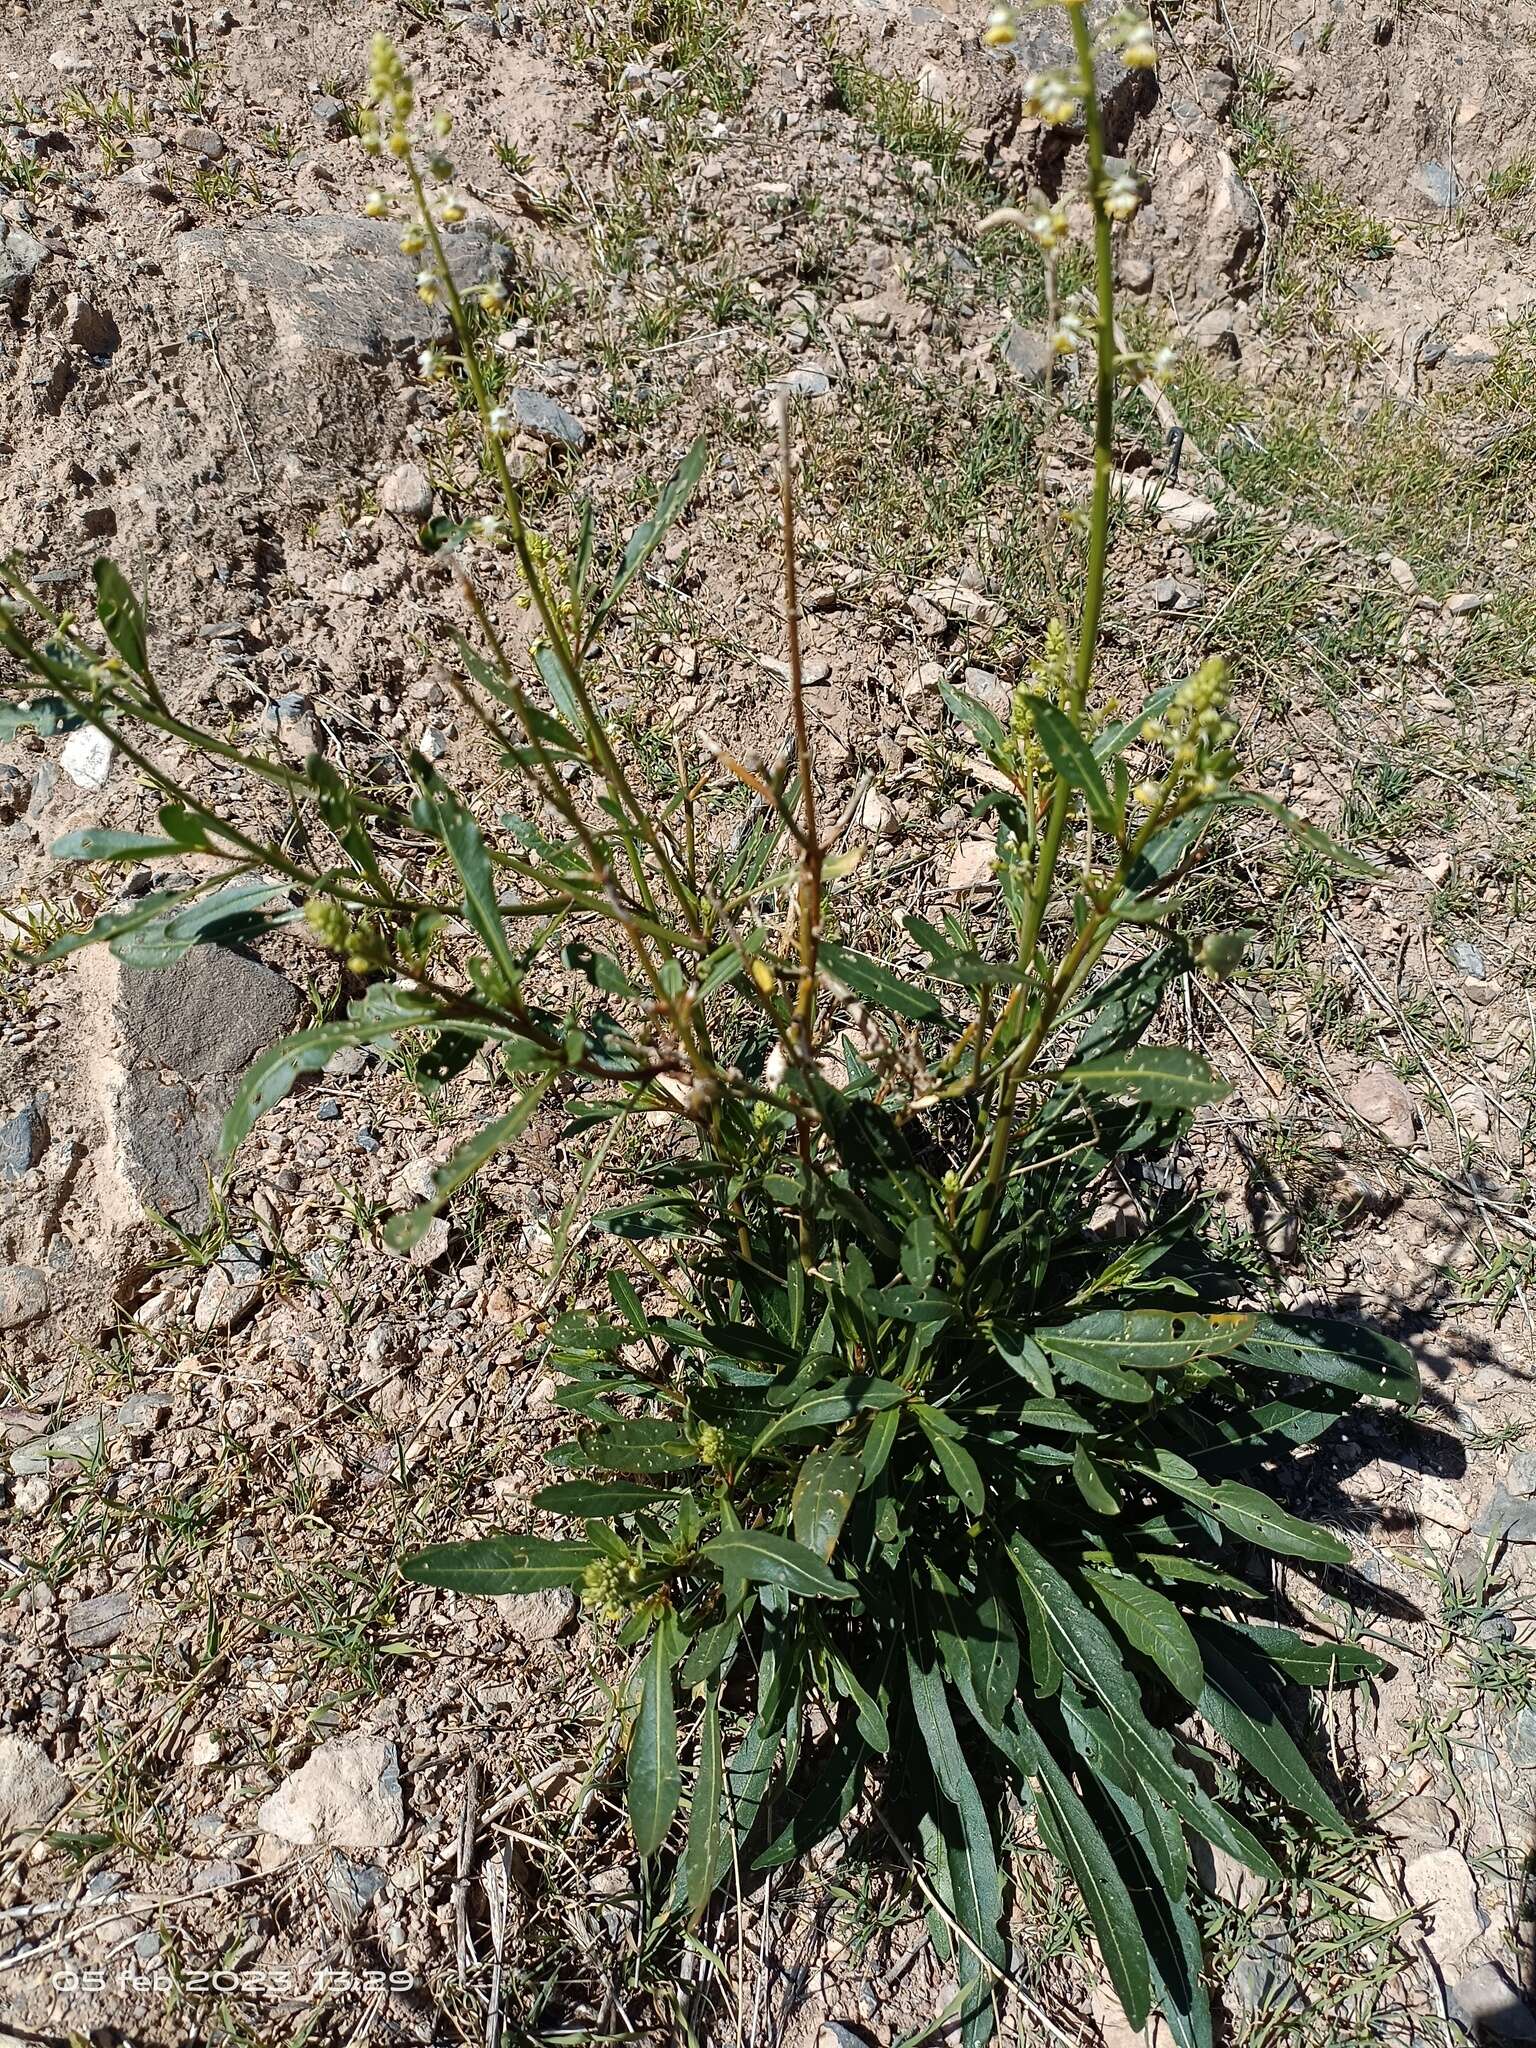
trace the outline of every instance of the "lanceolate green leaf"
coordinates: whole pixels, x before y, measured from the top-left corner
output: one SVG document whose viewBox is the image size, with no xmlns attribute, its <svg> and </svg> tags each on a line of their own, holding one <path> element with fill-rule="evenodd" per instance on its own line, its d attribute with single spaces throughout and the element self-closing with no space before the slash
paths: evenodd
<svg viewBox="0 0 1536 2048">
<path fill-rule="evenodd" d="M 948 1703 L 943 1675 L 937 1663 L 925 1664 L 909 1645 L 907 1652 L 909 1690 L 915 1715 L 942 1798 L 952 1810 L 938 1819 L 946 1846 L 948 1871 L 956 1916 L 975 1948 L 963 1947 L 956 1960 L 960 1985 L 968 1994 L 966 2040 L 984 2041 L 991 2037 L 989 2025 L 972 2032 L 970 2023 L 988 2020 L 988 1978 L 974 1949 L 997 1964 L 1004 1958 L 1000 1933 L 1001 1893 L 992 1836 L 985 1805 L 959 1743 Z"/>
<path fill-rule="evenodd" d="M 1220 1357 L 1233 1351 L 1253 1333 L 1256 1318 L 1247 1314 L 1206 1316 L 1171 1310 L 1101 1310 L 1034 1334 L 1049 1353 L 1124 1370 L 1157 1371 L 1175 1368 L 1202 1357 Z"/>
<path fill-rule="evenodd" d="M 1026 699 L 1037 735 L 1053 769 L 1060 778 L 1081 792 L 1096 824 L 1112 829 L 1116 822 L 1115 806 L 1090 743 L 1077 723 L 1056 706 L 1036 695 Z"/>
<path fill-rule="evenodd" d="M 1348 1564 L 1351 1554 L 1347 1542 L 1329 1532 L 1288 1514 L 1261 1491 L 1233 1481 L 1207 1482 L 1183 1460 L 1168 1452 L 1158 1452 L 1154 1464 L 1135 1467 L 1172 1492 L 1204 1510 L 1243 1539 L 1276 1554 L 1322 1563 Z"/>
<path fill-rule="evenodd" d="M 818 955 L 824 970 L 854 993 L 880 1005 L 898 1016 L 921 1022 L 934 1020 L 942 1015 L 942 1007 L 936 995 L 900 978 L 879 960 L 831 942 L 824 942 Z"/>
<path fill-rule="evenodd" d="M 404 1576 L 416 1582 L 459 1592 L 482 1594 L 529 1593 L 579 1583 L 586 1568 L 602 1555 L 591 1542 L 558 1541 L 529 1536 L 497 1535 L 483 1539 L 431 1546 L 406 1555 L 399 1566 Z"/>
<path fill-rule="evenodd" d="M 1404 1345 L 1376 1331 L 1344 1322 L 1313 1318 L 1272 1317 L 1258 1316 L 1252 1334 L 1243 1345 L 1243 1359 L 1270 1371 L 1302 1377 L 1353 1393 L 1413 1406 L 1419 1399 L 1419 1373 L 1412 1355 Z"/>
<path fill-rule="evenodd" d="M 336 1051 L 393 1037 L 401 1027 L 398 1022 L 358 1020 L 325 1025 L 281 1039 L 258 1056 L 246 1072 L 224 1121 L 220 1142 L 222 1157 L 231 1157 L 259 1117 L 287 1097 L 302 1074 L 321 1070 Z"/>
<path fill-rule="evenodd" d="M 724 1830 L 724 1768 L 717 1692 L 711 1690 L 707 1695 L 700 1729 L 699 1760 L 692 1793 L 684 1864 L 690 1916 L 695 1925 L 702 1915 L 714 1888 Z"/>
<path fill-rule="evenodd" d="M 1198 1646 L 1187 1622 L 1171 1601 L 1140 1580 L 1100 1567 L 1088 1567 L 1083 1574 L 1096 1599 L 1133 1648 L 1146 1655 L 1192 1705 L 1200 1701 L 1205 1679 Z"/>
<path fill-rule="evenodd" d="M 913 1410 L 929 1442 L 946 1480 L 962 1504 L 973 1514 L 980 1514 L 985 1504 L 985 1487 L 975 1461 L 962 1444 L 936 1426 L 933 1412 L 919 1402 Z"/>
<path fill-rule="evenodd" d="M 433 819 L 433 830 L 449 854 L 463 887 L 466 918 L 485 946 L 505 988 L 514 989 L 520 976 L 508 942 L 496 892 L 492 864 L 477 823 L 456 794 L 421 755 L 411 756 L 411 770 Z"/>
<path fill-rule="evenodd" d="M 1317 1780 L 1270 1700 L 1259 1692 L 1245 1672 L 1227 1656 L 1211 1634 L 1202 1632 L 1200 1641 L 1208 1681 L 1198 1701 L 1199 1712 L 1227 1743 L 1290 1805 L 1330 1832 L 1347 1832 L 1345 1822 Z"/>
<path fill-rule="evenodd" d="M 796 1540 L 822 1560 L 830 1558 L 859 1486 L 862 1466 L 858 1456 L 833 1448 L 814 1451 L 802 1463 L 792 1498 L 792 1524 Z"/>
<path fill-rule="evenodd" d="M 1105 1627 L 1079 1601 L 1065 1580 L 1021 1534 L 1015 1534 L 1009 1541 L 1010 1555 L 1033 1596 L 1031 1614 L 1039 1616 L 1063 1668 L 1103 1709 L 1130 1770 L 1196 1830 L 1262 1875 L 1278 1877 L 1275 1861 L 1244 1826 L 1206 1794 L 1174 1763 L 1169 1738 L 1149 1719 L 1141 1694 Z"/>
<path fill-rule="evenodd" d="M 141 677 L 148 673 L 147 636 L 143 608 L 119 569 L 108 558 L 98 558 L 92 568 L 97 597 L 97 615 L 107 639 L 133 673 Z"/>
<path fill-rule="evenodd" d="M 616 578 L 601 602 L 595 607 L 592 617 L 594 627 L 603 619 L 639 572 L 648 558 L 687 505 L 704 473 L 708 459 L 708 442 L 702 435 L 691 446 L 659 495 L 654 512 L 633 531 Z"/>
<path fill-rule="evenodd" d="M 427 1229 L 453 1195 L 493 1157 L 514 1141 L 528 1124 L 553 1077 L 544 1076 L 528 1089 L 513 1110 L 496 1119 L 458 1147 L 433 1174 L 433 1193 L 424 1203 L 388 1221 L 384 1229 L 385 1240 L 393 1250 L 408 1251 L 420 1242 Z"/>
<path fill-rule="evenodd" d="M 659 1630 L 641 1668 L 639 1711 L 630 1738 L 627 1775 L 628 1805 L 635 1844 L 642 1858 L 649 1858 L 663 1845 L 680 1800 L 681 1780 L 671 1665 L 664 1633 Z"/>
<path fill-rule="evenodd" d="M 1380 867 L 1345 846 L 1338 840 L 1267 793 L 1245 788 L 1225 791 L 1220 802 L 1259 809 L 1276 818 L 1298 843 L 1320 856 L 1340 872 L 1363 877 L 1377 877 L 1383 872 Z"/>
<path fill-rule="evenodd" d="M 722 1569 L 750 1582 L 778 1586 L 805 1596 L 836 1600 L 852 1599 L 853 1589 L 839 1581 L 815 1553 L 802 1544 L 764 1531 L 743 1529 L 718 1536 L 703 1546 L 702 1554 Z"/>
<path fill-rule="evenodd" d="M 670 1490 L 623 1479 L 604 1481 L 577 1480 L 560 1482 L 540 1490 L 533 1498 L 533 1505 L 546 1512 L 576 1516 L 619 1516 L 655 1507 L 677 1497 Z"/>
<path fill-rule="evenodd" d="M 1230 1092 L 1230 1084 L 1216 1076 L 1203 1058 L 1181 1047 L 1154 1046 L 1086 1060 L 1064 1070 L 1063 1079 L 1075 1082 L 1088 1092 L 1115 1095 L 1160 1108 L 1187 1109 L 1222 1101 Z"/>
<path fill-rule="evenodd" d="M 1020 1715 L 1010 1722 L 1008 1732 L 1017 1745 L 1016 1758 L 1035 1790 L 1042 1837 L 1072 1870 L 1095 1930 L 1107 1970 L 1131 2027 L 1142 2027 L 1150 2010 L 1151 1986 L 1147 1946 L 1120 1869 L 1084 1805 L 1046 1745 Z"/>
</svg>

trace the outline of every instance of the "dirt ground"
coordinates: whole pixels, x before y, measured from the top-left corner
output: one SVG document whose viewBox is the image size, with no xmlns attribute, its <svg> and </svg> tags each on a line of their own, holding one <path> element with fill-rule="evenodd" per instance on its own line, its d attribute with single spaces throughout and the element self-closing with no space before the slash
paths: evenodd
<svg viewBox="0 0 1536 2048">
<path fill-rule="evenodd" d="M 466 275 L 505 277 L 499 351 L 527 424 L 518 445 L 532 522 L 558 561 L 590 496 L 604 537 L 632 525 L 696 434 L 712 451 L 706 483 L 607 646 L 608 700 L 641 760 L 699 732 L 772 754 L 785 732 L 771 408 L 785 379 L 796 396 L 810 691 L 825 801 L 866 857 L 871 944 L 907 947 L 892 912 L 965 897 L 974 765 L 939 702 L 940 677 L 1005 694 L 1039 649 L 1066 517 L 1086 487 L 1080 373 L 1044 389 L 1039 259 L 987 213 L 1080 175 L 1074 138 L 1033 121 L 960 0 L 466 7 L 443 0 L 246 1 L 167 12 L 8 0 L 0 33 L 0 539 L 56 607 L 84 609 L 102 551 L 148 594 L 159 670 L 177 709 L 234 737 L 370 773 L 419 744 L 489 804 L 502 772 L 451 694 L 453 590 L 415 535 L 424 516 L 475 510 L 481 477 L 470 423 L 415 367 L 436 326 L 363 198 L 378 176 L 355 139 L 371 34 L 397 36 L 425 104 L 452 114 Z M 474 1603 L 406 1587 L 393 1561 L 408 1544 L 517 1519 L 559 1421 L 539 1331 L 602 1267 L 582 1219 L 611 1164 L 538 1122 L 407 1261 L 378 1235 L 496 1092 L 483 1067 L 426 1097 L 401 1061 L 347 1053 L 267 1117 L 211 1199 L 206 1142 L 250 1053 L 338 1000 L 334 964 L 296 938 L 213 971 L 182 966 L 149 996 L 102 955 L 40 956 L 124 887 L 122 873 L 51 861 L 48 846 L 82 825 L 144 826 L 155 808 L 129 768 L 27 736 L 0 749 L 0 2038 L 110 2043 L 881 2042 L 939 2039 L 954 1986 L 927 1943 L 921 1901 L 876 1828 L 684 1933 L 648 1894 L 623 1832 L 612 1650 L 567 1601 Z M 1295 1842 L 1296 1880 L 1273 1894 L 1218 1868 L 1208 1931 L 1226 2038 L 1256 2047 L 1536 2039 L 1520 1995 L 1536 1764 L 1536 1321 L 1533 699 L 1536 627 L 1536 9 L 1222 0 L 1158 13 L 1160 72 L 1109 77 L 1112 136 L 1149 194 L 1119 246 L 1122 319 L 1133 342 L 1179 347 L 1166 416 L 1133 399 L 1122 423 L 1126 467 L 1179 482 L 1117 526 L 1106 665 L 1124 701 L 1220 650 L 1237 666 L 1250 780 L 1374 856 L 1380 877 L 1354 882 L 1258 824 L 1227 835 L 1199 881 L 1207 909 L 1256 934 L 1248 969 L 1219 988 L 1191 985 L 1178 1025 L 1236 1084 L 1179 1164 L 1261 1293 L 1366 1314 L 1408 1340 L 1425 1370 L 1421 1415 L 1329 1441 L 1302 1468 L 1298 1500 L 1355 1544 L 1358 1576 L 1328 1607 L 1392 1660 L 1367 1694 L 1325 1703 L 1318 1739 L 1374 1829 L 1362 1854 Z M 1127 2044 L 1076 1903 L 1023 1842 L 1008 2027 L 1018 2043 Z M 514 643 L 532 636 L 509 580 L 494 612 Z"/>
</svg>

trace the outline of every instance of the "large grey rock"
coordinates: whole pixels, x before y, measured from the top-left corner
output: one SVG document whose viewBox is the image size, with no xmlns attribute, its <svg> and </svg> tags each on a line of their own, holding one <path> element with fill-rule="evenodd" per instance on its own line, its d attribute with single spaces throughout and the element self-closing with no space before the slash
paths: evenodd
<svg viewBox="0 0 1536 2048">
<path fill-rule="evenodd" d="M 1536 2018 L 1499 1964 L 1486 1961 L 1447 1987 L 1449 2014 L 1466 2028 L 1473 2041 L 1487 2048 L 1516 2048 L 1516 2044 L 1536 2043 Z"/>
<path fill-rule="evenodd" d="M 53 1430 L 32 1438 L 13 1451 L 10 1458 L 11 1470 L 16 1477 L 73 1473 L 101 1455 L 114 1425 L 105 1410 L 95 1409 Z"/>
<path fill-rule="evenodd" d="M 241 1077 L 255 1055 L 294 1026 L 299 1007 L 299 993 L 281 976 L 252 959 L 223 947 L 197 947 L 169 968 L 151 970 L 117 966 L 110 1007 L 115 1047 L 108 1078 L 108 1114 L 116 1168 L 133 1207 L 161 1214 L 185 1229 L 201 1229 L 209 1215 L 209 1180 L 216 1164 L 220 1129 Z"/>
<path fill-rule="evenodd" d="M 1503 1485 L 1499 1484 L 1477 1520 L 1473 1533 L 1484 1538 L 1501 1538 L 1506 1542 L 1520 1545 L 1536 1544 L 1536 1500 L 1512 1497 Z"/>
<path fill-rule="evenodd" d="M 119 1589 L 78 1602 L 66 1615 L 65 1634 L 69 1647 L 77 1652 L 103 1649 L 115 1642 L 128 1626 L 133 1616 L 132 1594 Z"/>
<path fill-rule="evenodd" d="M 233 1244 L 226 1247 L 207 1271 L 194 1309 L 194 1324 L 199 1333 L 236 1330 L 253 1312 L 260 1298 L 266 1257 L 259 1248 Z"/>
<path fill-rule="evenodd" d="M 203 227 L 177 235 L 173 247 L 182 283 L 232 291 L 243 306 L 258 302 L 271 324 L 279 348 L 289 352 L 330 351 L 380 361 L 389 354 L 424 344 L 446 330 L 444 311 L 423 302 L 416 291 L 417 261 L 399 253 L 399 226 L 350 214 L 258 219 L 238 228 Z M 499 273 L 506 256 L 483 230 L 467 228 L 446 240 L 455 283 L 465 287 Z"/>
<path fill-rule="evenodd" d="M 47 246 L 19 226 L 0 223 L 0 303 L 18 311 L 23 306 L 33 277 L 48 255 Z"/>
<path fill-rule="evenodd" d="M 15 1265 L 0 1268 L 0 1332 L 23 1328 L 40 1320 L 47 1312 L 49 1298 L 46 1277 L 33 1267 Z"/>
<path fill-rule="evenodd" d="M 578 451 L 586 445 L 587 433 L 582 424 L 555 401 L 540 393 L 521 387 L 513 387 L 502 400 L 521 431 L 548 445 L 561 445 Z"/>
<path fill-rule="evenodd" d="M 213 319 L 219 324 L 221 364 L 264 477 L 287 502 L 302 506 L 328 501 L 338 484 L 373 479 L 386 452 L 397 444 L 406 421 L 382 373 L 386 365 L 447 334 L 446 309 L 424 303 L 415 288 L 420 260 L 399 253 L 399 225 L 358 216 L 318 215 L 259 219 L 237 227 L 199 227 L 175 237 L 173 267 L 183 326 L 190 337 L 205 336 Z M 503 247 L 481 228 L 466 228 L 447 238 L 455 282 L 465 287 L 503 275 L 507 259 Z M 232 400 L 209 350 L 190 358 L 203 377 L 210 418 L 228 418 Z M 246 454 L 231 444 L 230 457 L 243 463 Z"/>
<path fill-rule="evenodd" d="M 260 1806 L 256 1824 L 265 1833 L 294 1844 L 359 1849 L 384 1848 L 398 1840 L 406 1825 L 395 1745 L 376 1737 L 336 1736 L 321 1744 L 299 1770 L 291 1774 Z"/>
<path fill-rule="evenodd" d="M 13 1835 L 42 1829 L 66 1801 L 72 1789 L 69 1780 L 54 1765 L 37 1743 L 11 1732 L 0 1732 L 0 1842 Z"/>
<path fill-rule="evenodd" d="M 0 1124 L 0 1183 L 17 1180 L 25 1174 L 41 1159 L 47 1143 L 47 1126 L 42 1104 L 34 1098 L 23 1103 Z"/>
</svg>

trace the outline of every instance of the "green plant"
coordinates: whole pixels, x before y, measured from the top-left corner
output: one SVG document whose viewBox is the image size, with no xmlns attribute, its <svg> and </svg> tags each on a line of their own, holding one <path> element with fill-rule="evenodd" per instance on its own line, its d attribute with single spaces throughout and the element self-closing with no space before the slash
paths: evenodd
<svg viewBox="0 0 1536 2048">
<path fill-rule="evenodd" d="M 460 218 L 442 119 L 419 140 L 412 89 L 390 44 L 376 44 L 364 143 L 397 163 L 409 190 L 401 247 L 423 259 L 422 296 L 446 307 L 455 343 L 423 351 L 423 376 L 451 379 L 479 421 L 495 509 L 434 527 L 477 637 L 455 630 L 463 701 L 525 793 L 522 809 L 486 820 L 420 755 L 407 788 L 353 785 L 318 755 L 299 769 L 184 722 L 154 678 L 141 606 L 111 563 L 96 564 L 98 643 L 12 573 L 0 641 L 27 678 L 2 725 L 102 726 L 161 802 L 158 834 L 89 831 L 59 843 L 62 859 L 207 861 L 208 877 L 113 908 L 53 952 L 97 939 L 144 965 L 199 944 L 297 925 L 368 985 L 343 1016 L 287 1038 L 256 1061 L 228 1117 L 226 1145 L 343 1045 L 394 1043 L 428 1089 L 483 1055 L 509 1084 L 508 1107 L 438 1169 L 430 1199 L 386 1228 L 405 1250 L 487 1161 L 557 1107 L 572 1134 L 638 1133 L 627 1198 L 595 1219 L 612 1246 L 605 1307 L 559 1315 L 548 1344 L 577 1433 L 547 1454 L 559 1477 L 531 1505 L 583 1534 L 502 1533 L 412 1552 L 407 1577 L 472 1593 L 575 1586 L 634 1662 L 623 1703 L 630 1819 L 663 1913 L 697 1924 L 720 1885 L 804 1856 L 866 1801 L 917 1868 L 960 1985 L 964 2040 L 984 2042 L 1008 1990 L 1004 1936 L 1010 1801 L 1074 1877 L 1125 2013 L 1139 2026 L 1156 2005 L 1182 2044 L 1212 2039 L 1188 1879 L 1190 1832 L 1272 1876 L 1275 1856 L 1210 1783 L 1217 1756 L 1239 1758 L 1325 1836 L 1347 1828 L 1285 1724 L 1283 1682 L 1331 1687 L 1379 1668 L 1367 1652 L 1256 1618 L 1274 1607 L 1241 1570 L 1250 1550 L 1319 1568 L 1347 1564 L 1348 1546 L 1236 1475 L 1284 1465 L 1363 1397 L 1411 1403 L 1417 1381 L 1402 1347 L 1349 1324 L 1265 1315 L 1204 1239 L 1195 1208 L 1160 1209 L 1130 1244 L 1106 1244 L 1090 1220 L 1106 1180 L 1153 1162 L 1226 1087 L 1194 1052 L 1148 1039 L 1179 976 L 1236 970 L 1241 934 L 1186 931 L 1185 888 L 1207 831 L 1243 803 L 1271 812 L 1318 861 L 1350 858 L 1278 804 L 1239 788 L 1220 660 L 1115 717 L 1096 687 L 1110 536 L 1116 377 L 1148 366 L 1116 355 L 1111 234 L 1136 196 L 1106 165 L 1086 12 L 1071 6 L 1076 68 L 1028 87 L 1057 117 L 1081 109 L 1088 147 L 1093 296 L 1055 308 L 1061 346 L 1093 341 L 1092 483 L 1074 622 L 1058 617 L 1004 717 L 955 688 L 946 702 L 989 768 L 983 797 L 1007 944 L 953 916 L 901 922 L 902 964 L 863 948 L 857 857 L 835 853 L 821 810 L 801 683 L 790 413 L 781 406 L 781 504 L 792 751 L 779 767 L 730 755 L 633 758 L 599 699 L 593 661 L 707 468 L 701 441 L 611 562 L 589 508 L 560 567 L 526 523 L 468 297 L 494 312 L 500 287 L 458 288 L 442 238 Z M 510 555 L 541 627 L 528 670 L 499 639 L 478 583 L 485 560 Z M 245 773 L 243 815 L 213 811 L 155 753 L 158 734 Z M 290 844 L 295 808 L 331 853 L 318 867 Z M 1112 21 L 1128 61 L 1150 61 L 1144 21 Z M 1061 237 L 1054 211 L 1030 224 L 1050 252 Z"/>
</svg>

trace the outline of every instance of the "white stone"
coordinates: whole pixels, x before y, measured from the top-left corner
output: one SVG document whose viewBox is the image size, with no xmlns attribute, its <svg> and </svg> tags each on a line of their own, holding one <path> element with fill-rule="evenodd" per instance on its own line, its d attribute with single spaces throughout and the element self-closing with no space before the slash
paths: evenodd
<svg viewBox="0 0 1536 2048">
<path fill-rule="evenodd" d="M 398 465 L 379 480 L 378 500 L 381 511 L 418 524 L 430 517 L 434 503 L 434 490 L 429 478 L 419 464 L 408 462 Z"/>
<path fill-rule="evenodd" d="M 1419 1519 L 1427 1542 L 1434 1548 L 1452 1548 L 1457 1537 L 1470 1531 L 1471 1523 L 1457 1489 L 1449 1480 L 1435 1474 L 1426 1474 L 1421 1479 L 1418 1506 Z"/>
<path fill-rule="evenodd" d="M 1454 1975 L 1470 1947 L 1486 1929 L 1487 1921 L 1479 1905 L 1474 1875 L 1461 1852 L 1446 1846 L 1419 1856 L 1404 1867 L 1404 1886 L 1409 1899 L 1427 1918 L 1426 1942 L 1442 1974 Z"/>
<path fill-rule="evenodd" d="M 993 886 L 993 869 L 997 847 L 992 839 L 979 837 L 957 842 L 952 851 L 945 886 L 950 893 L 960 895 Z"/>
<path fill-rule="evenodd" d="M 396 1842 L 404 1831 L 405 1819 L 396 1747 L 378 1737 L 338 1736 L 326 1741 L 260 1805 L 256 1825 L 266 1834 L 303 1847 L 319 1844 L 339 1848 L 378 1849 Z"/>
<path fill-rule="evenodd" d="M 531 1594 L 507 1594 L 495 1596 L 494 1603 L 509 1636 L 528 1647 L 550 1643 L 567 1634 L 576 1621 L 578 1610 L 576 1598 L 569 1588 L 558 1587 Z"/>
<path fill-rule="evenodd" d="M 1366 1069 L 1351 1086 L 1348 1097 L 1349 1104 L 1362 1121 L 1376 1128 L 1388 1142 L 1404 1149 L 1412 1145 L 1415 1133 L 1415 1113 L 1412 1097 L 1400 1079 L 1387 1068 L 1377 1065 Z"/>
<path fill-rule="evenodd" d="M 34 1832 L 46 1826 L 71 1794 L 71 1784 L 36 1742 L 9 1732 L 0 1733 L 0 1840 L 22 1832 Z"/>
<path fill-rule="evenodd" d="M 116 749 L 112 740 L 104 733 L 92 727 L 83 727 L 68 736 L 61 751 L 60 764 L 68 778 L 83 790 L 98 790 L 104 787 L 110 774 Z"/>
<path fill-rule="evenodd" d="M 1115 492 L 1125 503 L 1155 511 L 1160 531 L 1186 537 L 1197 535 L 1216 523 L 1219 513 L 1217 506 L 1208 499 L 1179 485 L 1170 484 L 1156 471 L 1117 472 L 1114 482 Z"/>
</svg>

